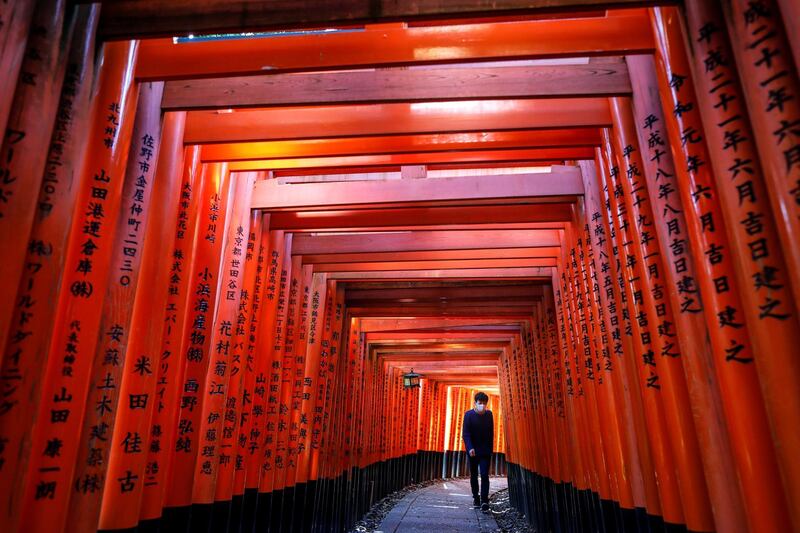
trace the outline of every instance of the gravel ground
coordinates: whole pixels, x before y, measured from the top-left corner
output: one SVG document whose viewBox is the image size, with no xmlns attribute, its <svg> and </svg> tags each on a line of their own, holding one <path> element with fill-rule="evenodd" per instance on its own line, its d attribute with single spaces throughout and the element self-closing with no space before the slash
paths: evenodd
<svg viewBox="0 0 800 533">
<path fill-rule="evenodd" d="M 527 518 L 516 509 L 511 507 L 509 498 L 508 489 L 503 489 L 490 496 L 490 511 L 497 522 L 499 529 L 496 531 L 504 533 L 532 533 L 536 530 L 528 523 Z"/>
</svg>

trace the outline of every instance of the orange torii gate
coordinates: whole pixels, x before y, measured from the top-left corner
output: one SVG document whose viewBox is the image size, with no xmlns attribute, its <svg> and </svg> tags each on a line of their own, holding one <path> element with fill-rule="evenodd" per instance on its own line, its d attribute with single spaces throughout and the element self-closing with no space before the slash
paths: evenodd
<svg viewBox="0 0 800 533">
<path fill-rule="evenodd" d="M 488 393 L 496 421 L 493 472 L 508 476 L 511 501 L 538 529 L 556 531 L 800 531 L 800 412 L 798 343 L 800 139 L 797 8 L 793 0 L 659 2 L 577 0 L 369 2 L 182 2 L 9 0 L 0 6 L 0 125 L 6 125 L 0 153 L 0 238 L 6 255 L 0 280 L 8 296 L 0 318 L 0 521 L 8 531 L 346 531 L 380 498 L 411 483 L 465 474 L 468 462 L 461 440 L 462 419 L 479 389 Z M 412 370 L 422 375 L 419 388 L 405 388 L 403 377 Z"/>
</svg>

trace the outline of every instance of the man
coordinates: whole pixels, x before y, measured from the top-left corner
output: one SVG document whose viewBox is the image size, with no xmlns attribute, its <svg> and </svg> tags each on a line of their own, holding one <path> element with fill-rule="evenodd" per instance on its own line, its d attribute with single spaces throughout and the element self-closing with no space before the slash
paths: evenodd
<svg viewBox="0 0 800 533">
<path fill-rule="evenodd" d="M 471 485 L 475 507 L 479 507 L 484 511 L 488 511 L 489 481 L 488 470 L 493 449 L 494 433 L 492 412 L 486 409 L 488 397 L 484 392 L 479 392 L 474 396 L 475 404 L 474 409 L 467 411 L 464 416 L 462 435 L 469 458 Z M 478 489 L 478 471 L 481 475 L 480 499 Z"/>
</svg>

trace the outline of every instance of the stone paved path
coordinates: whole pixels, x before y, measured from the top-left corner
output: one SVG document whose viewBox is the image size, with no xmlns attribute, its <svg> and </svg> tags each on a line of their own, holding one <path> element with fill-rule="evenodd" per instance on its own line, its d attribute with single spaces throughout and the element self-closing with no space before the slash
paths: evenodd
<svg viewBox="0 0 800 533">
<path fill-rule="evenodd" d="M 375 533 L 395 533 L 418 532 L 436 533 L 440 532 L 481 533 L 495 532 L 499 528 L 493 517 L 473 507 L 469 479 L 457 479 L 442 482 L 408 494 L 389 512 Z M 490 483 L 490 494 L 507 487 L 507 479 L 503 477 L 492 477 Z"/>
</svg>

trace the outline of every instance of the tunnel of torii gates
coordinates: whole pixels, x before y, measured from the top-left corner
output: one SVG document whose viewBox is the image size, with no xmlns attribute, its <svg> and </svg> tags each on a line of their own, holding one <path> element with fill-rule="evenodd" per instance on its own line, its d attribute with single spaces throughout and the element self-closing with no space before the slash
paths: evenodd
<svg viewBox="0 0 800 533">
<path fill-rule="evenodd" d="M 0 347 L 0 528 L 3 532 L 172 531 L 344 531 L 381 498 L 410 483 L 466 474 L 460 423 L 477 390 L 487 391 L 498 426 L 492 472 L 508 476 L 511 500 L 539 531 L 800 531 L 800 143 L 800 3 L 796 0 L 696 0 L 664 5 L 638 1 L 542 0 L 225 2 L 3 0 L 0 5 L 0 125 L 5 126 L 0 157 Z M 422 376 L 420 388 L 404 388 L 402 376 L 412 370 Z"/>
</svg>

